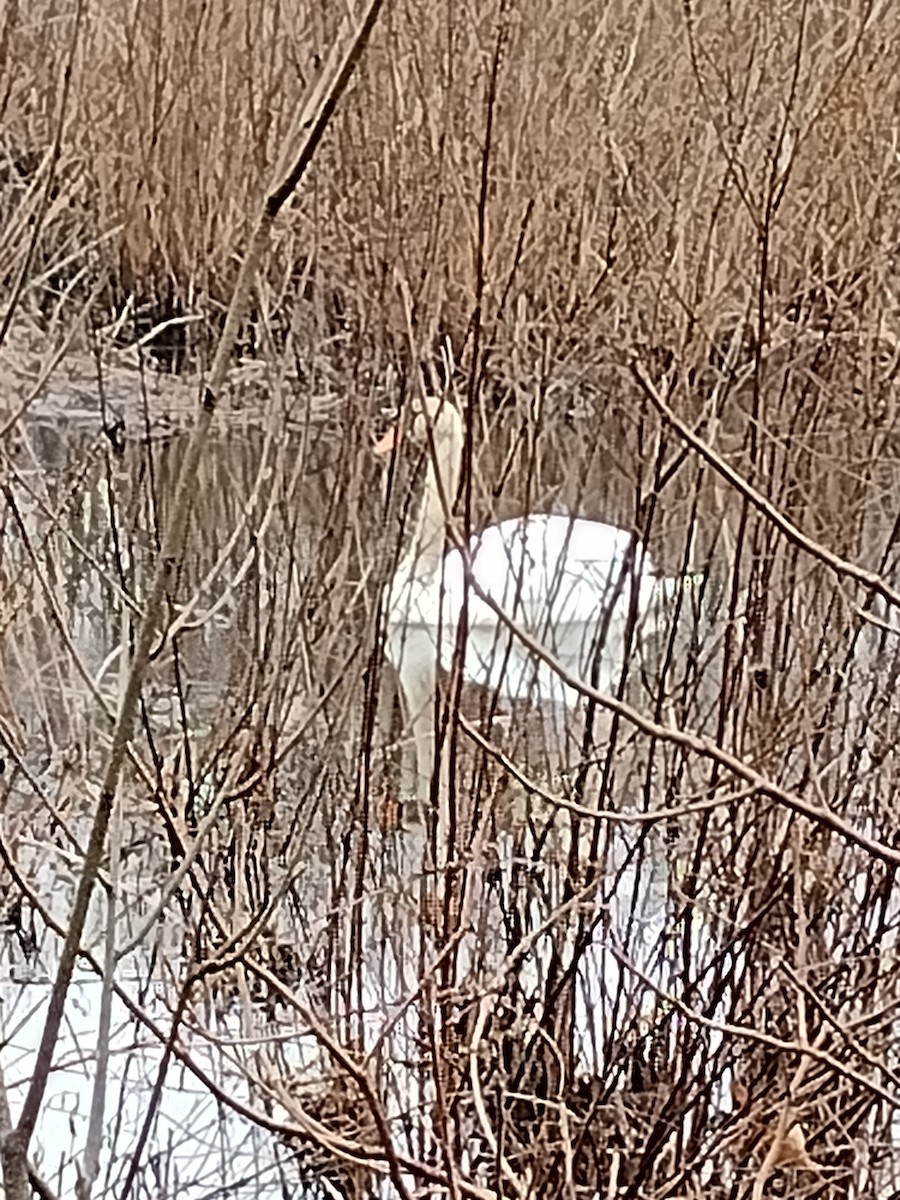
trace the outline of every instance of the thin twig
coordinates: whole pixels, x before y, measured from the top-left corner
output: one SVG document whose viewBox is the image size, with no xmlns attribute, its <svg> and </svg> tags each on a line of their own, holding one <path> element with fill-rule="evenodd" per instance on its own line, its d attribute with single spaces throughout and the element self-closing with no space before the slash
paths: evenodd
<svg viewBox="0 0 900 1200">
<path fill-rule="evenodd" d="M 633 374 L 647 397 L 670 427 L 724 479 L 792 543 L 839 575 L 845 576 L 874 591 L 891 604 L 900 607 L 900 594 L 879 575 L 837 555 L 804 533 L 738 472 L 724 461 L 718 453 L 676 416 L 652 381 L 643 365 L 636 361 L 632 365 Z"/>
</svg>

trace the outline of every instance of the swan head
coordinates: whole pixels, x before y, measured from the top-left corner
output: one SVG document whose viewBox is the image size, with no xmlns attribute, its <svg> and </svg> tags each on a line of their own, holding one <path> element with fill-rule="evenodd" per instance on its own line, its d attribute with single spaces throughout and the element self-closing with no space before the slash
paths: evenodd
<svg viewBox="0 0 900 1200">
<path fill-rule="evenodd" d="M 400 419 L 375 443 L 374 452 L 380 456 L 396 452 L 403 440 L 408 438 L 422 445 L 432 441 L 438 447 L 449 445 L 454 451 L 461 450 L 464 433 L 462 417 L 456 406 L 448 397 L 431 394 L 425 394 L 410 401 L 405 407 Z"/>
</svg>

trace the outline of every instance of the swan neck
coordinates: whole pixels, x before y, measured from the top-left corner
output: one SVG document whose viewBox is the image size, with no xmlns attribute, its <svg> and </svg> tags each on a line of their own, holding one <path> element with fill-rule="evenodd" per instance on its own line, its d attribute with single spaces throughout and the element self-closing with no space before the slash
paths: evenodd
<svg viewBox="0 0 900 1200">
<path fill-rule="evenodd" d="M 461 422 L 457 414 L 450 413 L 439 416 L 434 422 L 418 519 L 410 550 L 409 573 L 421 577 L 437 573 L 444 554 L 446 535 L 447 515 L 455 499 L 461 471 L 461 459 L 463 450 Z"/>
</svg>

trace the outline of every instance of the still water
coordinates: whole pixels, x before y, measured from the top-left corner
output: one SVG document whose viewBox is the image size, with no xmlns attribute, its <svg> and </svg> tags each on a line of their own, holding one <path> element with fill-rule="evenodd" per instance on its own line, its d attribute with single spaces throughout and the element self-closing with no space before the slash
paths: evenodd
<svg viewBox="0 0 900 1200">
<path fill-rule="evenodd" d="M 196 482 L 189 544 L 148 681 L 83 947 L 120 990 L 109 997 L 109 1035 L 100 1039 L 102 981 L 87 961 L 78 966 L 32 1152 L 33 1166 L 59 1196 L 72 1194 L 82 1165 L 100 1061 L 108 1060 L 96 1196 L 190 1197 L 394 1194 L 440 1163 L 449 1119 L 461 1168 L 486 1180 L 479 1154 L 509 1178 L 522 1148 L 490 1145 L 498 1113 L 490 1096 L 531 1097 L 532 1113 L 566 1104 L 577 1122 L 579 1088 L 610 1100 L 668 1058 L 692 1081 L 688 1111 L 698 1145 L 729 1109 L 735 1049 L 717 1029 L 691 1033 L 673 998 L 719 1022 L 749 1019 L 741 981 L 755 966 L 741 940 L 724 951 L 719 938 L 739 917 L 740 874 L 752 813 L 736 805 L 659 824 L 577 821 L 578 806 L 638 810 L 708 797 L 710 770 L 701 760 L 601 717 L 497 705 L 484 693 L 462 694 L 462 712 L 521 768 L 511 775 L 451 727 L 445 749 L 457 828 L 448 872 L 437 877 L 429 818 L 410 807 L 402 779 L 409 748 L 379 645 L 379 592 L 395 552 L 403 505 L 386 501 L 385 481 L 367 455 L 369 424 L 357 413 L 229 427 L 209 447 Z M 32 1072 L 47 999 L 86 841 L 133 632 L 183 448 L 183 435 L 127 423 L 124 431 L 87 418 L 27 421 L 18 435 L 2 528 L 4 844 L 19 879 L 4 870 L 2 1064 L 14 1114 Z M 721 722 L 723 622 L 707 615 L 699 650 L 672 665 L 665 702 L 649 663 L 627 696 L 650 715 L 713 734 Z M 544 1045 L 566 1066 L 533 1082 L 531 1058 Z M 601 1179 L 577 1158 L 578 1195 L 593 1195 Z M 872 655 L 859 666 L 859 695 L 871 695 Z M 897 920 L 893 902 L 879 910 L 883 938 Z M 750 701 L 761 725 L 770 718 L 763 692 Z"/>
</svg>

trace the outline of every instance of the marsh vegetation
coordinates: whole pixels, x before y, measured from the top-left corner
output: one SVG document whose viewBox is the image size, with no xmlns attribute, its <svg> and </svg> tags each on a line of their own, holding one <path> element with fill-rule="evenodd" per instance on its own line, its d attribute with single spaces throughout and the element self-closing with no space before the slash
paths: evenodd
<svg viewBox="0 0 900 1200">
<path fill-rule="evenodd" d="M 764 4 L 594 2 L 340 5 L 11 0 L 0 11 L 0 913 L 0 1133 L 6 1196 L 459 1196 L 884 1198 L 898 1190 L 897 932 L 898 404 L 900 13 L 875 0 Z M 427 441 L 379 464 L 371 442 L 428 391 L 447 396 L 464 417 L 461 487 L 446 503 L 448 545 L 513 516 L 570 515 L 624 529 L 673 585 L 647 639 L 624 609 L 622 668 L 568 706 L 471 685 L 451 653 L 436 678 L 431 806 L 410 800 L 410 719 L 384 651 L 386 587 L 413 528 L 430 455 Z"/>
</svg>

